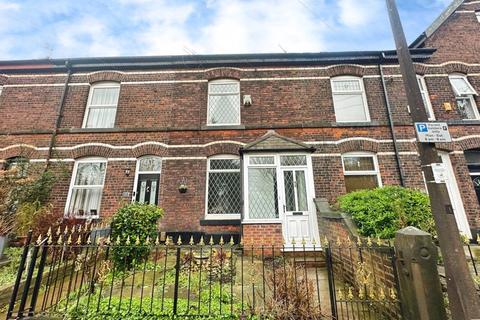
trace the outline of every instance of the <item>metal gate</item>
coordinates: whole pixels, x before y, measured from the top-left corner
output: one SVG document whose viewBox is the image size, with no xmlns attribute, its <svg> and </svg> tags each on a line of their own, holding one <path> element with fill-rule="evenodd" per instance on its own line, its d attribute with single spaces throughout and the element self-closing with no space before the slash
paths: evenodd
<svg viewBox="0 0 480 320">
<path fill-rule="evenodd" d="M 33 242 L 30 235 L 24 248 L 16 281 L 7 313 L 7 319 L 19 319 L 39 316 L 49 318 L 77 319 L 128 318 L 129 315 L 169 319 L 173 317 L 181 318 L 210 317 L 226 319 L 247 319 L 253 316 L 272 319 L 399 319 L 400 309 L 394 265 L 395 254 L 392 247 L 384 243 L 374 243 L 367 239 L 357 243 L 340 241 L 308 244 L 303 240 L 288 246 L 245 246 L 221 239 L 191 239 L 183 244 L 181 237 L 161 243 L 156 239 L 110 239 L 108 235 L 93 236 L 91 229 L 67 228 Z M 145 252 L 144 259 L 121 270 L 114 253 L 125 249 Z"/>
</svg>

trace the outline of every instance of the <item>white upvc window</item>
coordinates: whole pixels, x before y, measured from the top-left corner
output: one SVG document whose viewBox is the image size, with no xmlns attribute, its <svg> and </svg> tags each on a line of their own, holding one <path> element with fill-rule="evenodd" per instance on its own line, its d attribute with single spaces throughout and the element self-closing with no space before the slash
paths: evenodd
<svg viewBox="0 0 480 320">
<path fill-rule="evenodd" d="M 115 121 L 120 89 L 120 84 L 115 82 L 100 82 L 91 86 L 90 90 L 83 123 L 83 128 L 113 128 L 115 124 Z"/>
<path fill-rule="evenodd" d="M 476 10 L 478 11 L 475 11 L 475 14 L 477 18 L 478 22 L 480 22 L 480 10 Z"/>
<path fill-rule="evenodd" d="M 364 86 L 363 79 L 359 77 L 349 76 L 339 76 L 331 79 L 332 94 L 336 118 L 336 122 L 366 122 L 370 121 L 370 118 L 367 101 Z"/>
<path fill-rule="evenodd" d="M 207 167 L 206 194 L 206 219 L 239 219 L 241 213 L 242 195 L 240 165 L 240 161 L 239 157 L 228 155 L 218 155 L 208 159 Z"/>
<path fill-rule="evenodd" d="M 357 190 L 364 189 L 371 189 L 382 186 L 381 178 L 378 166 L 377 156 L 373 154 L 365 152 L 354 152 L 350 153 L 342 154 L 342 164 L 344 173 L 345 183 L 347 193 Z"/>
<path fill-rule="evenodd" d="M 77 161 L 75 163 L 65 210 L 65 215 L 72 215 L 77 218 L 85 218 L 90 219 L 99 217 L 100 207 L 104 185 L 105 176 L 107 163 L 106 159 L 100 158 L 85 158 Z"/>
<path fill-rule="evenodd" d="M 474 97 L 477 93 L 471 85 L 466 76 L 461 74 L 448 75 L 451 85 L 456 97 L 456 101 L 458 109 L 461 113 L 464 119 L 479 119 L 480 115 L 476 105 Z"/>
<path fill-rule="evenodd" d="M 417 75 L 417 80 L 420 90 L 425 109 L 428 117 L 428 120 L 432 121 L 435 120 L 433 109 L 424 77 Z"/>
<path fill-rule="evenodd" d="M 0 85 L 0 97 L 1 95 L 3 90 L 3 86 Z"/>
<path fill-rule="evenodd" d="M 207 125 L 240 125 L 240 86 L 239 81 L 230 79 L 222 79 L 220 80 L 213 80 L 208 83 L 208 114 Z"/>
</svg>

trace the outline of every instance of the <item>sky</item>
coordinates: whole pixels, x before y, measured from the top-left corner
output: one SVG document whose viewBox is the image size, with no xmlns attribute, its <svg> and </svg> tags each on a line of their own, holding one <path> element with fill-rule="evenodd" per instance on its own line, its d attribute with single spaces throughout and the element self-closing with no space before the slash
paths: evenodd
<svg viewBox="0 0 480 320">
<path fill-rule="evenodd" d="M 107 0 L 0 0 L 0 60 L 53 58 L 158 55 L 287 52 L 345 51 L 393 49 L 394 45 L 384 0 Z M 452 0 L 397 0 L 407 39 L 410 43 L 423 32 Z"/>
</svg>

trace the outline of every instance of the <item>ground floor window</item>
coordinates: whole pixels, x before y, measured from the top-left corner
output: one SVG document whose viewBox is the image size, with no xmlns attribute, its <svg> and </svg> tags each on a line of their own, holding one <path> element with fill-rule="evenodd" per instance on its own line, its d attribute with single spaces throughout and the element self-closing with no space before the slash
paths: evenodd
<svg viewBox="0 0 480 320">
<path fill-rule="evenodd" d="M 66 209 L 66 214 L 73 215 L 79 218 L 99 218 L 101 200 L 104 184 L 106 168 L 107 163 L 105 159 L 95 158 L 87 158 L 75 162 Z"/>
<path fill-rule="evenodd" d="M 342 161 L 344 173 L 345 183 L 347 193 L 357 190 L 364 189 L 372 189 L 381 186 L 381 182 L 377 159 L 374 154 L 366 153 L 349 153 L 342 155 Z"/>
<path fill-rule="evenodd" d="M 207 178 L 207 217 L 216 217 L 214 218 L 224 217 L 228 215 L 234 215 L 238 218 L 241 212 L 241 185 L 240 160 L 238 157 L 230 156 L 216 156 L 208 159 Z"/>
<path fill-rule="evenodd" d="M 152 156 L 146 156 L 141 158 L 137 162 L 137 167 L 135 180 L 134 197 L 135 202 L 158 205 L 158 197 L 160 182 L 160 178 L 162 161 L 160 157 Z"/>
<path fill-rule="evenodd" d="M 477 198 L 480 204 L 480 150 L 468 150 L 464 152 L 464 153 L 467 163 L 470 176 L 471 177 L 476 194 Z"/>
</svg>

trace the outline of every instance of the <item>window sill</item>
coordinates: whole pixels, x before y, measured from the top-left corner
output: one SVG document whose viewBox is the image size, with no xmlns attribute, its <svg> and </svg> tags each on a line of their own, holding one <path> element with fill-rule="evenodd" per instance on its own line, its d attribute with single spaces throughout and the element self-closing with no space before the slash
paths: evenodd
<svg viewBox="0 0 480 320">
<path fill-rule="evenodd" d="M 336 122 L 332 123 L 332 126 L 343 127 L 348 127 L 355 126 L 353 127 L 368 126 L 375 126 L 379 125 L 379 122 L 377 121 L 361 121 L 357 122 L 353 121 L 351 122 Z"/>
<path fill-rule="evenodd" d="M 280 224 L 283 222 L 279 219 L 260 219 L 254 220 L 250 219 L 248 220 L 244 220 L 243 219 L 242 224 Z"/>
<path fill-rule="evenodd" d="M 200 225 L 203 226 L 219 226 L 234 225 L 238 225 L 242 224 L 240 218 L 217 217 L 216 217 L 206 217 L 205 219 L 201 219 L 200 221 Z"/>
<path fill-rule="evenodd" d="M 245 129 L 245 125 L 240 125 L 237 124 L 233 125 L 203 125 L 201 126 L 201 130 L 218 130 L 235 129 L 241 130 Z"/>
<path fill-rule="evenodd" d="M 448 120 L 445 122 L 449 125 L 467 125 L 472 124 L 477 125 L 480 123 L 480 119 L 456 119 L 454 120 Z"/>
</svg>

